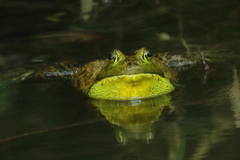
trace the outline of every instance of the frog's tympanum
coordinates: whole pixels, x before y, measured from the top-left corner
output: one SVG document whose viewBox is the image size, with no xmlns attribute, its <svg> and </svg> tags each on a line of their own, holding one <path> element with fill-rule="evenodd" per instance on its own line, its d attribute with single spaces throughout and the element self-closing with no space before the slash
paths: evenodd
<svg viewBox="0 0 240 160">
<path fill-rule="evenodd" d="M 90 97 L 95 99 L 118 100 L 130 100 L 143 99 L 157 96 L 166 94 L 174 90 L 174 85 L 178 80 L 176 73 L 167 65 L 163 57 L 159 55 L 152 55 L 146 48 L 142 48 L 136 51 L 135 55 L 129 56 L 124 55 L 121 51 L 115 50 L 108 56 L 108 60 L 99 60 L 91 62 L 87 64 L 80 69 L 75 76 L 74 81 L 74 85 L 83 92 Z"/>
</svg>

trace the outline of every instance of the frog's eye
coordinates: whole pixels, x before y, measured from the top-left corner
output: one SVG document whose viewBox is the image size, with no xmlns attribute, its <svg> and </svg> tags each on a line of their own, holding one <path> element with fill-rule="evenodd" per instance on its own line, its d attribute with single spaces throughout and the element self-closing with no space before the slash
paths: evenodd
<svg viewBox="0 0 240 160">
<path fill-rule="evenodd" d="M 108 56 L 108 60 L 112 60 L 116 57 L 112 54 L 114 53 L 110 53 Z"/>
<path fill-rule="evenodd" d="M 112 63 L 117 63 L 119 60 L 119 56 L 117 51 L 114 51 L 108 55 L 108 60 L 114 62 Z"/>
<path fill-rule="evenodd" d="M 108 59 L 111 64 L 114 65 L 121 61 L 123 61 L 126 57 L 125 56 L 120 50 L 116 49 L 108 55 Z"/>
<path fill-rule="evenodd" d="M 149 50 L 147 49 L 146 48 L 143 52 L 143 59 L 148 59 L 152 57 L 153 56 Z"/>
</svg>

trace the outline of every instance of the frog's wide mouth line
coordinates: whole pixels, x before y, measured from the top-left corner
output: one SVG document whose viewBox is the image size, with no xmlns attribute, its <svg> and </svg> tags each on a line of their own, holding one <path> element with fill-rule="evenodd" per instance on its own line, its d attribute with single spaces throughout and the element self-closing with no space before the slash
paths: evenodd
<svg viewBox="0 0 240 160">
<path fill-rule="evenodd" d="M 148 73 L 140 73 L 142 74 L 123 75 L 108 77 L 106 77 L 100 80 L 93 85 L 90 89 L 88 93 L 89 96 L 96 99 L 118 100 L 128 100 L 141 99 L 153 97 L 160 95 L 166 94 L 174 90 L 174 87 L 169 80 L 156 74 Z"/>
<path fill-rule="evenodd" d="M 135 81 L 139 78 L 148 77 L 150 78 L 151 77 L 155 79 L 159 79 L 159 77 L 163 77 L 162 76 L 156 73 L 152 73 L 148 72 L 150 73 L 136 73 L 126 74 L 116 75 L 103 77 L 98 80 L 101 81 L 105 79 L 107 79 L 107 81 L 113 81 L 120 78 L 129 78 L 127 79 Z"/>
</svg>

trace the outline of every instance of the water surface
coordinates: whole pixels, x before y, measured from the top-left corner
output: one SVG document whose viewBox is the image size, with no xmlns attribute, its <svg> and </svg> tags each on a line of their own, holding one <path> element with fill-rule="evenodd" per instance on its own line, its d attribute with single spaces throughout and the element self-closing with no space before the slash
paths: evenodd
<svg viewBox="0 0 240 160">
<path fill-rule="evenodd" d="M 125 160 L 131 159 L 196 160 L 236 160 L 240 158 L 239 148 L 240 140 L 240 125 L 239 50 L 239 41 L 240 13 L 237 0 L 223 1 L 169 1 L 165 2 L 144 0 L 120 1 L 79 1 L 50 1 L 21 1 L 9 2 L 0 0 L 1 15 L 0 46 L 0 70 L 1 74 L 0 91 L 0 159 L 4 160 L 27 159 L 98 159 Z M 204 52 L 210 68 L 207 72 L 201 66 L 179 72 L 180 79 L 179 84 L 174 92 L 164 97 L 158 97 L 154 99 L 124 103 L 120 102 L 112 102 L 108 103 L 91 100 L 83 95 L 72 86 L 69 79 L 30 79 L 22 80 L 18 79 L 22 73 L 34 66 L 40 66 L 44 63 L 50 64 L 61 61 L 75 61 L 81 66 L 89 61 L 106 57 L 110 51 L 116 48 L 127 54 L 132 54 L 141 47 L 148 47 L 152 53 L 163 52 L 168 52 L 172 54 L 184 54 L 194 52 Z"/>
</svg>

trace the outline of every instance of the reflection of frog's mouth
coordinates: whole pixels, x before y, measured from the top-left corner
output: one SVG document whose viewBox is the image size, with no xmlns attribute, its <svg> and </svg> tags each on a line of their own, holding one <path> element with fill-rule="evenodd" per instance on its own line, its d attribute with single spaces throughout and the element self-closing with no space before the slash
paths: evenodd
<svg viewBox="0 0 240 160">
<path fill-rule="evenodd" d="M 139 73 L 141 74 L 120 75 L 108 77 L 105 77 L 100 80 L 93 85 L 90 89 L 88 93 L 89 96 L 96 99 L 120 100 L 126 100 L 141 99 L 153 97 L 160 95 L 166 94 L 172 91 L 174 88 L 173 86 L 168 79 L 162 77 L 157 74 L 147 73 Z"/>
<path fill-rule="evenodd" d="M 104 117 L 112 124 L 114 124 L 114 129 L 115 129 L 118 142 L 125 144 L 133 140 L 147 140 L 147 142 L 154 138 L 154 128 L 153 123 L 158 120 L 161 115 L 164 108 L 168 106 L 170 110 L 169 113 L 175 108 L 172 106 L 171 97 L 170 95 L 161 95 L 163 96 L 158 96 L 154 98 L 150 98 L 141 100 L 123 101 L 96 100 L 92 99 L 90 103 L 97 107 Z"/>
</svg>

